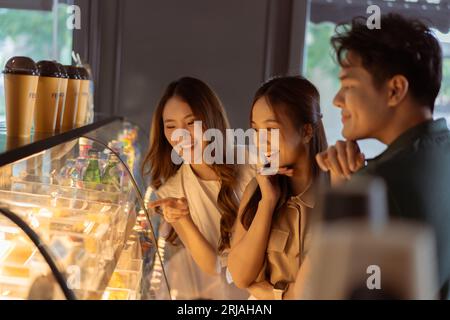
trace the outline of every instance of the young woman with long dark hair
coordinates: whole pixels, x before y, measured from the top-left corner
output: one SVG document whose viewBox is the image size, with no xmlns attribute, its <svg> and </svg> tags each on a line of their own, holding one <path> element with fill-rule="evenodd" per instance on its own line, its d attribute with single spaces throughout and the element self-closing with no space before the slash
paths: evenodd
<svg viewBox="0 0 450 320">
<path fill-rule="evenodd" d="M 280 170 L 274 175 L 266 175 L 258 174 L 245 190 L 240 206 L 228 261 L 228 267 L 234 281 L 238 287 L 247 288 L 253 296 L 259 299 L 288 298 L 293 297 L 293 284 L 308 251 L 310 235 L 311 212 L 315 205 L 315 189 L 320 179 L 328 182 L 329 178 L 322 173 L 315 160 L 315 155 L 327 148 L 326 139 L 321 115 L 318 90 L 309 81 L 301 77 L 277 77 L 262 85 L 256 93 L 253 101 L 251 115 L 251 125 L 254 130 L 279 130 L 279 150 L 273 150 L 270 140 L 268 144 L 268 160 L 272 161 L 277 157 Z M 256 141 L 259 148 L 261 141 Z"/>
<path fill-rule="evenodd" d="M 151 186 L 156 190 L 159 200 L 150 203 L 149 207 L 161 207 L 166 222 L 170 223 L 172 230 L 168 240 L 180 239 L 186 250 L 181 248 L 175 249 L 177 258 L 173 257 L 168 271 L 174 278 L 172 287 L 177 286 L 180 298 L 243 298 L 242 289 L 240 294 L 223 283 L 227 252 L 230 245 L 230 237 L 235 221 L 241 196 L 246 186 L 255 174 L 250 166 L 243 165 L 227 164 L 225 160 L 210 164 L 206 161 L 194 161 L 195 148 L 199 148 L 202 153 L 210 142 L 194 135 L 195 121 L 201 121 L 202 131 L 217 129 L 225 136 L 229 125 L 224 109 L 219 99 L 210 87 L 200 80 L 189 77 L 184 77 L 169 84 L 158 104 L 152 119 L 149 150 L 143 162 L 143 172 L 151 177 Z M 173 135 L 176 129 L 181 129 L 188 133 L 189 142 L 183 143 Z M 174 162 L 172 150 L 181 145 L 179 153 L 186 160 L 181 165 Z M 178 288 L 185 283 L 185 289 Z"/>
</svg>

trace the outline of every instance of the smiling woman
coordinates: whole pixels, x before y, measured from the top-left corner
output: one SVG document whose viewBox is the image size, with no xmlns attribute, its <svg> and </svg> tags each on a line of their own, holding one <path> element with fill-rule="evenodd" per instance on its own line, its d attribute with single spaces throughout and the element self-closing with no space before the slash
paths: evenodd
<svg viewBox="0 0 450 320">
<path fill-rule="evenodd" d="M 210 87 L 200 80 L 190 77 L 184 77 L 170 83 L 163 94 L 153 115 L 150 138 L 150 147 L 143 163 L 143 169 L 151 178 L 151 184 L 160 200 L 150 202 L 149 207 L 158 208 L 165 218 L 161 228 L 166 230 L 162 236 L 169 241 L 166 249 L 171 257 L 167 263 L 168 277 L 171 288 L 177 291 L 179 298 L 189 299 L 196 298 L 230 299 L 247 297 L 246 292 L 238 289 L 226 280 L 224 273 L 227 263 L 227 256 L 233 227 L 240 198 L 248 182 L 252 177 L 251 167 L 225 163 L 223 158 L 220 163 L 208 164 L 201 157 L 209 142 L 203 138 L 202 134 L 195 134 L 194 122 L 199 121 L 202 125 L 199 131 L 211 129 L 219 130 L 223 136 L 229 127 L 227 117 L 219 99 Z M 199 154 L 199 163 L 188 161 L 177 163 L 172 162 L 172 149 L 178 146 L 180 141 L 172 135 L 178 130 L 183 130 L 187 136 L 186 142 L 181 141 L 181 155 L 185 156 L 186 151 Z M 180 240 L 184 247 L 178 246 Z"/>
<path fill-rule="evenodd" d="M 306 78 L 290 76 L 274 78 L 263 84 L 257 91 L 254 97 L 251 112 L 251 126 L 256 129 L 280 129 L 279 151 L 271 156 L 278 158 L 280 169 L 270 176 L 258 174 L 245 191 L 239 208 L 237 221 L 229 258 L 229 270 L 237 286 L 248 289 L 256 299 L 277 299 L 292 298 L 295 278 L 308 254 L 311 235 L 310 228 L 314 220 L 313 210 L 315 203 L 317 186 L 328 183 L 328 175 L 321 173 L 315 158 L 316 154 L 326 149 L 327 145 L 321 117 L 318 91 Z"/>
</svg>

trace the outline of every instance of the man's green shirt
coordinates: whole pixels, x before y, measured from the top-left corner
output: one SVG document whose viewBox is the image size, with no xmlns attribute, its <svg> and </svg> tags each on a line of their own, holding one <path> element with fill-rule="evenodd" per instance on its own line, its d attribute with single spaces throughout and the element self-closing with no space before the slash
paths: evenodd
<svg viewBox="0 0 450 320">
<path fill-rule="evenodd" d="M 431 226 L 435 233 L 437 244 L 439 275 L 439 283 L 442 289 L 443 298 L 450 298 L 448 283 L 450 276 L 450 132 L 444 119 L 427 121 L 409 129 L 401 135 L 381 154 L 368 162 L 367 166 L 360 170 L 357 174 L 378 176 L 384 179 L 387 184 L 390 215 L 395 217 L 410 218 L 424 222 Z"/>
</svg>

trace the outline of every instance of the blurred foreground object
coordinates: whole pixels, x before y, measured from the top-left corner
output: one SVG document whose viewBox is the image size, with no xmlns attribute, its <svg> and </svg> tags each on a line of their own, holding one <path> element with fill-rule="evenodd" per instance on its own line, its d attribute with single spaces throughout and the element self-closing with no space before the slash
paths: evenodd
<svg viewBox="0 0 450 320">
<path fill-rule="evenodd" d="M 400 219 L 392 220 L 387 219 L 386 191 L 383 183 L 380 179 L 359 178 L 337 188 L 325 191 L 322 211 L 323 223 L 316 229 L 315 238 L 310 253 L 311 264 L 304 284 L 299 291 L 300 299 L 436 299 L 438 294 L 437 277 L 437 262 L 434 235 L 430 228 L 418 223 Z"/>
</svg>

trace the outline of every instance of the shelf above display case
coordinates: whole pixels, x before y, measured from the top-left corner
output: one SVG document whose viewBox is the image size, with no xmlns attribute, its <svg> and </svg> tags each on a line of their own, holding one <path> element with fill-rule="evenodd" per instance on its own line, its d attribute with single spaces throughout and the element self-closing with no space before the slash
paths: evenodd
<svg viewBox="0 0 450 320">
<path fill-rule="evenodd" d="M 0 166 L 6 165 L 33 155 L 81 136 L 91 132 L 103 126 L 118 120 L 123 120 L 123 118 L 118 116 L 106 116 L 98 114 L 94 118 L 94 122 L 84 126 L 57 133 L 49 134 L 41 134 L 33 133 L 30 137 L 26 138 L 11 137 L 7 136 L 6 129 L 4 123 L 0 123 Z"/>
</svg>

